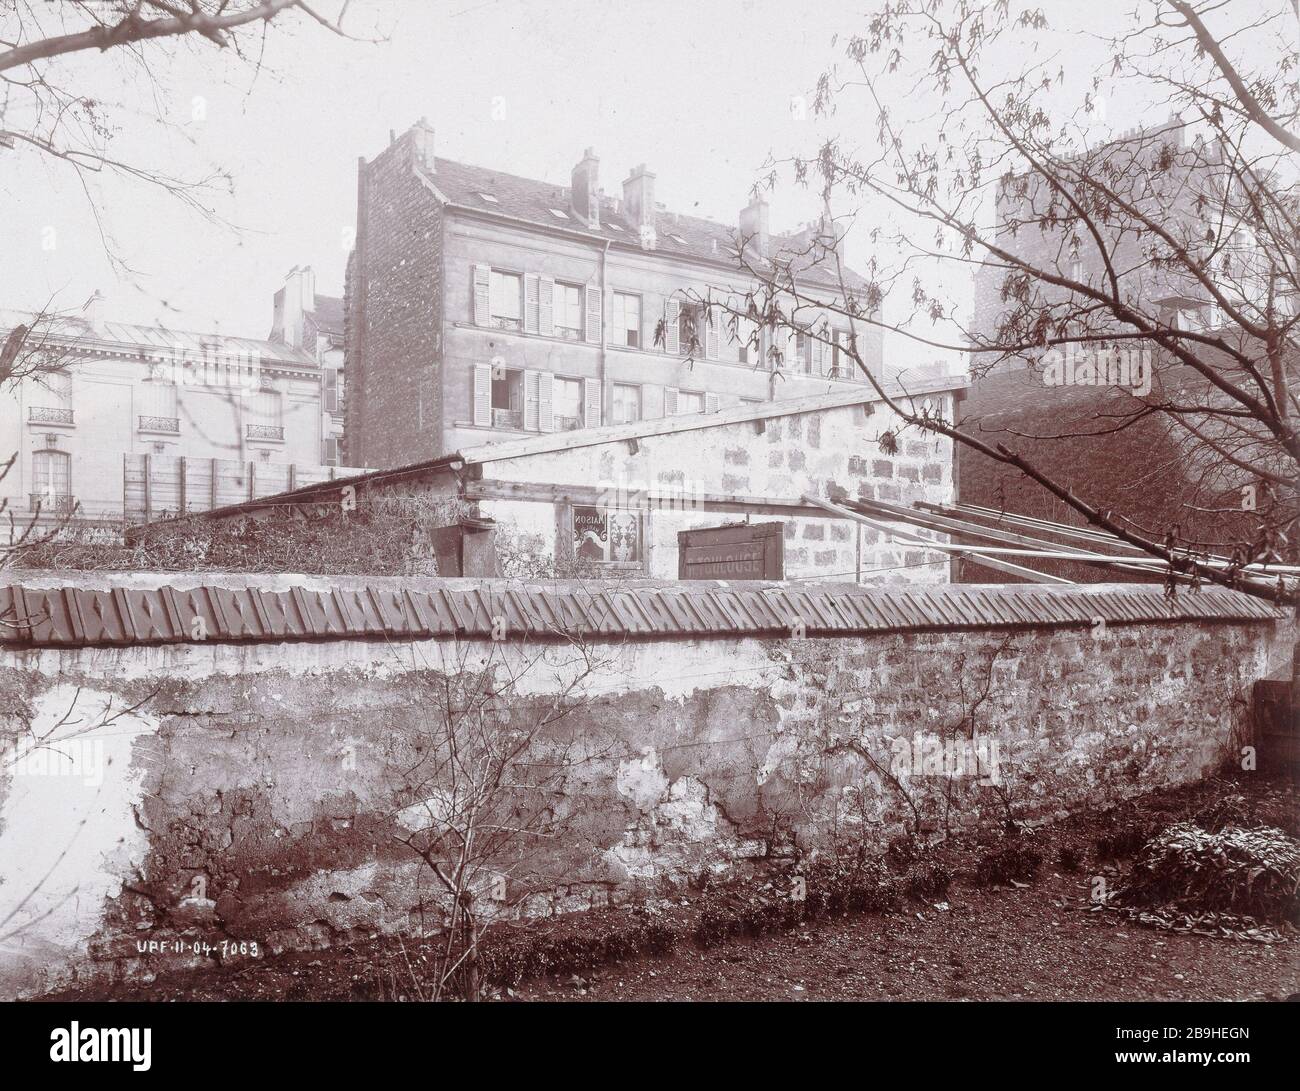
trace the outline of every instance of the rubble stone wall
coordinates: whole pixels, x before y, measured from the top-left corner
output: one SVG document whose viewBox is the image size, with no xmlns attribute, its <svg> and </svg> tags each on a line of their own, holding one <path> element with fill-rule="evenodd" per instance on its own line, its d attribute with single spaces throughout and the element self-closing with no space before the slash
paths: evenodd
<svg viewBox="0 0 1300 1091">
<path fill-rule="evenodd" d="M 1101 635 L 1077 627 L 793 637 L 732 635 L 612 640 L 587 646 L 597 668 L 577 690 L 581 698 L 541 744 L 574 760 L 552 802 L 565 833 L 504 863 L 511 912 L 539 915 L 608 904 L 710 872 L 729 873 L 812 844 L 864 839 L 881 847 L 920 812 L 925 835 L 944 832 L 942 798 L 954 787 L 948 825 L 1001 820 L 1007 806 L 1031 822 L 1200 775 L 1248 743 L 1247 701 L 1253 680 L 1286 671 L 1295 632 L 1290 621 L 1182 621 L 1105 626 Z M 490 661 L 523 678 L 507 690 L 511 726 L 526 724 L 572 679 L 579 658 L 567 642 L 496 642 L 478 637 L 461 640 L 349 640 L 68 648 L 0 646 L 0 719 L 6 744 L 0 791 L 0 919 L 14 913 L 0 934 L 0 991 L 22 995 L 87 977 L 170 969 L 184 959 L 202 962 L 225 941 L 257 942 L 261 952 L 355 943 L 418 927 L 437 896 L 429 871 L 400 839 L 409 829 L 413 798 L 404 773 L 439 723 L 429 686 Z M 987 687 L 972 741 L 953 737 L 970 701 Z M 206 955 L 148 948 L 151 943 L 208 943 Z"/>
</svg>

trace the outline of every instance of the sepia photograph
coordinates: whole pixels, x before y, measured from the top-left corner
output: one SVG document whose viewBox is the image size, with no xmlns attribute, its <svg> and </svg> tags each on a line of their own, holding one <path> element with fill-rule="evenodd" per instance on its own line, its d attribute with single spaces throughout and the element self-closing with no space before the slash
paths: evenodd
<svg viewBox="0 0 1300 1091">
<path fill-rule="evenodd" d="M 331 1034 L 425 1035 L 428 1003 L 456 1016 L 455 1032 L 505 1033 L 501 1004 L 550 1039 L 571 1004 L 616 1028 L 631 1004 L 666 1028 L 693 1003 L 842 1011 L 898 1050 L 962 1072 L 957 1036 L 1015 1033 L 1097 1072 L 1245 1068 L 1296 1055 L 1285 1002 L 1300 1000 L 1300 11 L 1298 0 L 702 0 L 0 0 L 0 984 L 11 1052 L 50 1074 L 70 1064 L 189 1077 L 214 1041 L 250 1043 L 300 1025 L 323 1043 L 305 1062 L 342 1076 L 324 1042 Z"/>
</svg>

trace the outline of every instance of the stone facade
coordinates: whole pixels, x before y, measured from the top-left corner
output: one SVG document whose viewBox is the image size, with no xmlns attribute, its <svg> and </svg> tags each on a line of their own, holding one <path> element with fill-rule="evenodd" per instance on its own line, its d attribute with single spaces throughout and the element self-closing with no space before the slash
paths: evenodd
<svg viewBox="0 0 1300 1091">
<path fill-rule="evenodd" d="M 733 251 L 738 228 L 669 213 L 653 203 L 653 177 L 639 167 L 624 185 L 623 201 L 606 198 L 597 187 L 594 157 L 583 158 L 592 174 L 565 188 L 434 157 L 432 129 L 420 123 L 359 169 L 357 242 L 349 264 L 347 292 L 348 463 L 383 468 L 413 463 L 459 448 L 546 432 L 832 392 L 863 381 L 831 347 L 765 332 L 761 346 L 747 346 L 718 320 L 693 353 L 678 337 L 680 309 L 693 294 L 736 299 L 754 285 Z M 880 329 L 857 322 L 859 349 L 869 366 L 881 364 Z M 807 311 L 799 318 L 811 327 L 825 318 L 847 338 L 852 321 Z M 807 245 L 809 235 L 766 237 L 762 246 Z M 579 214 L 580 186 L 589 186 L 595 222 Z M 518 319 L 498 314 L 500 277 L 508 311 Z M 654 342 L 660 320 L 667 330 L 663 344 Z M 625 320 L 629 300 L 635 300 L 636 319 Z M 829 282 L 816 290 L 833 297 L 837 290 Z"/>
</svg>

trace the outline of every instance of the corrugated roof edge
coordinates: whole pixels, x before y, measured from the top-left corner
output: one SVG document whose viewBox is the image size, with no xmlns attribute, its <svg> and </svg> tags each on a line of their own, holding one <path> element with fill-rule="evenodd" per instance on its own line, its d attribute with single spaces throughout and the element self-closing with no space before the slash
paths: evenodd
<svg viewBox="0 0 1300 1091">
<path fill-rule="evenodd" d="M 1092 628 L 1099 617 L 1109 625 L 1277 622 L 1288 614 L 1258 599 L 1216 587 L 1167 600 L 1161 588 L 1147 585 L 1094 585 L 1064 588 L 1038 586 L 947 585 L 925 588 L 870 588 L 841 584 L 619 581 L 597 586 L 587 581 L 539 581 L 159 573 L 93 574 L 74 580 L 65 574 L 32 572 L 0 575 L 0 647 L 57 647 L 362 639 L 489 637 L 500 634 L 542 640 L 568 640 L 578 636 L 599 641 L 775 635 L 850 636 L 884 632 Z"/>
</svg>

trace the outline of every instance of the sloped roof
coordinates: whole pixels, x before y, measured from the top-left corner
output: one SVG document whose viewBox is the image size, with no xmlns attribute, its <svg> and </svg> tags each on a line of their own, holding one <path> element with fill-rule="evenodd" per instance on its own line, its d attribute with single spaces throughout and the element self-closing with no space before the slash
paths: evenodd
<svg viewBox="0 0 1300 1091">
<path fill-rule="evenodd" d="M 315 294 L 315 309 L 309 314 L 320 332 L 330 334 L 342 335 L 344 331 L 345 312 L 344 301 L 341 297 L 333 297 Z"/>
<path fill-rule="evenodd" d="M 540 226 L 575 231 L 640 249 L 639 227 L 622 211 L 622 201 L 602 195 L 600 206 L 600 228 L 591 228 L 572 212 L 570 187 L 435 157 L 433 172 L 427 176 L 435 187 L 450 203 L 486 215 L 501 215 Z M 656 252 L 715 262 L 736 262 L 738 226 L 658 209 L 656 217 Z M 807 244 L 797 234 L 770 235 L 770 254 L 783 260 L 793 260 L 797 269 L 809 262 L 796 260 Z M 833 283 L 836 277 L 830 269 L 811 270 L 806 274 L 816 280 Z M 863 277 L 846 269 L 845 278 L 850 287 L 862 287 L 866 282 Z"/>
<path fill-rule="evenodd" d="M 174 329 L 162 325 L 148 326 L 107 320 L 93 325 L 84 316 L 60 316 L 51 317 L 41 334 L 61 341 L 77 342 L 77 346 L 105 354 L 152 357 L 164 352 L 182 351 L 187 354 L 247 357 L 251 355 L 268 362 L 298 365 L 311 368 L 318 367 L 313 356 L 298 349 L 272 341 Z M 33 315 L 0 314 L 0 330 L 32 321 Z"/>
</svg>

